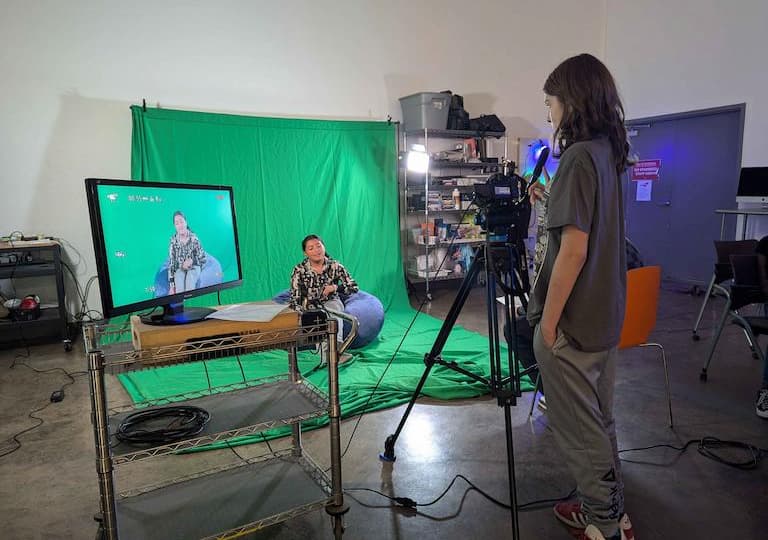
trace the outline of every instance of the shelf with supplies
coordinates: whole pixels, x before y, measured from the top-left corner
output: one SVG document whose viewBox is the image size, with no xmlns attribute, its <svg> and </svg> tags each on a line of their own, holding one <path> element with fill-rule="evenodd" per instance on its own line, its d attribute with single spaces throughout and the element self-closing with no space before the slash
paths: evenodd
<svg viewBox="0 0 768 540">
<path fill-rule="evenodd" d="M 407 125 L 400 138 L 400 149 L 404 157 L 400 171 L 401 204 L 400 213 L 405 275 L 409 285 L 417 284 L 430 300 L 432 282 L 455 281 L 463 277 L 474 255 L 474 247 L 483 241 L 480 227 L 473 223 L 475 213 L 472 204 L 476 184 L 485 184 L 490 176 L 502 171 L 509 152 L 505 133 L 479 134 L 473 131 L 457 130 L 408 130 Z M 437 264 L 447 256 L 446 267 L 436 274 Z M 452 236 L 459 237 L 451 243 Z M 440 253 L 443 249 L 451 253 Z"/>
<path fill-rule="evenodd" d="M 434 209 L 428 210 L 431 212 L 456 212 L 458 213 L 468 211 L 469 207 L 461 209 L 451 208 Z M 410 214 L 424 214 L 425 210 L 423 209 L 410 209 L 406 212 Z"/>
<path fill-rule="evenodd" d="M 427 129 L 408 130 L 406 126 L 405 135 L 410 138 L 423 137 L 430 137 L 448 139 L 464 139 L 477 138 L 482 139 L 491 138 L 500 139 L 506 136 L 506 132 L 481 132 L 470 130 Z"/>
<path fill-rule="evenodd" d="M 425 283 L 427 280 L 432 281 L 450 281 L 463 279 L 464 274 L 453 273 L 449 273 L 444 275 L 433 275 L 427 276 L 422 273 L 416 271 L 409 273 L 411 281 L 418 283 Z M 431 274 L 435 274 L 432 271 Z"/>
<path fill-rule="evenodd" d="M 0 242 L 0 279 L 21 280 L 25 282 L 13 283 L 12 290 L 24 290 L 27 296 L 5 302 L 8 312 L 6 317 L 0 319 L 0 344 L 27 343 L 60 339 L 67 352 L 72 348 L 69 332 L 65 295 L 62 257 L 60 244 L 54 240 Z M 12 302 L 19 302 L 16 307 Z M 51 292 L 51 283 L 54 287 Z"/>
<path fill-rule="evenodd" d="M 268 323 L 213 320 L 178 326 L 147 326 L 137 316 L 122 325 L 101 321 L 85 325 L 83 330 L 91 387 L 91 400 L 100 494 L 100 526 L 97 538 L 108 540 L 139 538 L 149 540 L 173 538 L 236 538 L 323 507 L 332 518 L 335 540 L 343 537 L 342 517 L 349 508 L 344 503 L 341 478 L 340 413 L 338 386 L 338 356 L 356 338 L 357 321 L 345 314 L 337 314 L 351 321 L 353 329 L 341 345 L 336 345 L 336 318 L 303 323 L 297 312 L 287 309 Z M 267 376 L 243 381 L 149 400 L 139 403 L 112 403 L 107 394 L 113 384 L 106 384 L 106 376 L 139 370 L 235 356 L 243 363 L 259 360 L 239 355 L 274 350 L 286 352 L 286 372 Z M 123 433 L 137 420 L 130 415 L 161 413 L 165 407 L 196 407 L 208 416 L 200 430 L 145 442 L 127 440 Z M 290 428 L 290 448 L 275 449 L 246 459 L 226 445 L 206 458 L 194 459 L 199 453 L 187 451 L 238 437 L 257 435 L 279 427 Z M 318 466 L 302 447 L 301 422 L 327 416 L 329 421 L 330 473 Z M 328 363 L 328 389 L 316 387 L 300 374 L 297 357 L 299 347 L 319 347 Z M 116 474 L 138 462 L 144 463 L 141 469 L 155 473 L 150 484 L 131 485 L 151 475 Z M 145 425 L 154 430 L 162 419 Z M 146 433 L 144 424 L 137 424 L 138 433 Z"/>
<path fill-rule="evenodd" d="M 501 165 L 497 162 L 467 162 L 444 160 L 435 159 L 430 161 L 430 166 L 435 169 L 446 169 L 450 168 L 465 169 L 496 169 L 489 172 L 498 172 L 498 170 Z"/>
<path fill-rule="evenodd" d="M 423 243 L 417 243 L 420 249 L 425 247 L 428 249 L 441 248 L 446 248 L 450 246 L 461 245 L 478 245 L 484 242 L 486 240 L 483 238 L 472 238 L 468 239 L 458 239 L 450 240 L 450 239 L 439 241 L 436 243 L 425 244 Z"/>
</svg>

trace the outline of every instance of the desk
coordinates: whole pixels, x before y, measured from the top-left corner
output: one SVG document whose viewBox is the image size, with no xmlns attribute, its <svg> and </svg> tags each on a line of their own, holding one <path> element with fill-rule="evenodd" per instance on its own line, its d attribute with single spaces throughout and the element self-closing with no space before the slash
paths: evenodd
<svg viewBox="0 0 768 540">
<path fill-rule="evenodd" d="M 741 240 L 746 239 L 747 221 L 750 215 L 757 215 L 768 216 L 768 210 L 760 210 L 756 209 L 752 210 L 742 209 L 733 210 L 725 209 L 718 209 L 714 212 L 721 215 L 721 222 L 720 241 L 725 240 L 724 236 L 725 228 L 725 219 L 727 215 L 743 216 Z"/>
</svg>

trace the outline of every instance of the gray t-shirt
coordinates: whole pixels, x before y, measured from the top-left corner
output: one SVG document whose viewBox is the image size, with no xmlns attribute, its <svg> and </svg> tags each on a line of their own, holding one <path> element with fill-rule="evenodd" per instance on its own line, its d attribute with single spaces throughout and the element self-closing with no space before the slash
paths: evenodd
<svg viewBox="0 0 768 540">
<path fill-rule="evenodd" d="M 557 172 L 549 187 L 549 197 L 546 203 L 546 246 L 532 289 L 527 318 L 532 325 L 538 324 L 541 318 L 554 263 L 560 251 L 562 228 L 570 224 L 589 235 L 587 258 L 564 308 L 559 327 L 574 347 L 587 352 L 603 351 L 618 345 L 624 318 L 626 290 L 626 262 L 623 200 L 621 183 L 615 168 L 610 143 L 606 137 L 575 143 L 563 153 Z"/>
</svg>

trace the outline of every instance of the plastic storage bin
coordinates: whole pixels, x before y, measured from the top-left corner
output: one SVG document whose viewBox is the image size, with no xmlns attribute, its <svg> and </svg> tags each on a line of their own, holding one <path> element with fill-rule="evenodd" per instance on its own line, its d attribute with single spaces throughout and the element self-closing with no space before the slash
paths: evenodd
<svg viewBox="0 0 768 540">
<path fill-rule="evenodd" d="M 447 128 L 448 118 L 451 98 L 450 94 L 445 93 L 423 92 L 403 97 L 399 99 L 403 115 L 403 121 L 405 129 L 409 131 L 428 129 L 438 129 L 443 130 Z"/>
</svg>

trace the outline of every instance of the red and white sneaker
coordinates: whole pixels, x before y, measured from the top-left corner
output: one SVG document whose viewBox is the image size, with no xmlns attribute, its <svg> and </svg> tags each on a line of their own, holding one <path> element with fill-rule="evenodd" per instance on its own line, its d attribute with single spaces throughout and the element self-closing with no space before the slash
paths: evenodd
<svg viewBox="0 0 768 540">
<path fill-rule="evenodd" d="M 593 525 L 589 524 L 584 530 L 578 530 L 574 536 L 577 540 L 611 540 L 618 537 L 618 535 L 610 539 L 606 539 L 599 529 L 598 529 Z"/>
<path fill-rule="evenodd" d="M 588 524 L 585 514 L 581 510 L 581 504 L 577 501 L 570 501 L 556 504 L 553 509 L 557 519 L 572 529 L 577 530 L 578 538 L 586 540 L 598 540 L 603 539 L 603 536 L 597 528 Z M 619 520 L 619 530 L 621 540 L 635 540 L 635 536 L 633 530 L 631 522 L 626 512 Z M 599 536 L 593 536 L 596 532 Z"/>
<path fill-rule="evenodd" d="M 553 509 L 557 519 L 569 527 L 576 529 L 585 529 L 588 525 L 585 514 L 581 510 L 581 503 L 577 501 L 568 501 L 555 504 Z"/>
</svg>

